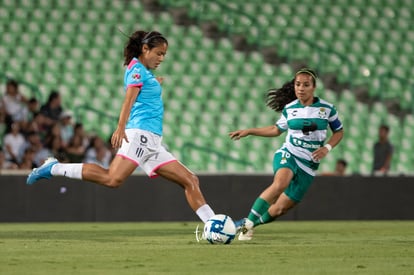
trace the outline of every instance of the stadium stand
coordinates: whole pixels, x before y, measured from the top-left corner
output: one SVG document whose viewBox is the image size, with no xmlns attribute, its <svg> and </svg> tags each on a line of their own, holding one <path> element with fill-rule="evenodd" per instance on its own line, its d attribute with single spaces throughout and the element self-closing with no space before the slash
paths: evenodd
<svg viewBox="0 0 414 275">
<path fill-rule="evenodd" d="M 213 172 L 271 172 L 273 151 L 284 141 L 280 139 L 251 138 L 237 142 L 229 141 L 227 134 L 231 130 L 274 123 L 279 116 L 265 107 L 264 96 L 268 88 L 279 86 L 290 79 L 297 65 L 304 64 L 317 68 L 321 76 L 316 94 L 336 105 L 342 116 L 346 131 L 343 143 L 330 153 L 320 170 L 332 170 L 336 159 L 343 156 L 349 161 L 349 172 L 367 174 L 371 171 L 372 147 L 377 135 L 377 127 L 382 123 L 390 124 L 390 139 L 395 145 L 392 173 L 411 173 L 414 159 L 408 148 L 413 148 L 413 84 L 407 80 L 413 73 L 414 32 L 412 28 L 414 4 L 409 1 L 374 1 L 369 5 L 363 0 L 329 2 L 325 0 L 316 0 L 299 6 L 289 1 L 224 1 L 196 2 L 188 0 L 170 1 L 88 1 L 4 0 L 0 8 L 0 29 L 2 36 L 0 51 L 3 78 L 12 77 L 25 84 L 41 100 L 45 100 L 50 90 L 57 89 L 63 96 L 63 106 L 74 110 L 76 119 L 85 123 L 85 130 L 97 132 L 106 139 L 115 127 L 123 95 L 122 80 L 123 74 L 122 57 L 125 38 L 119 30 L 128 33 L 136 29 L 155 29 L 167 35 L 170 46 L 166 60 L 160 68 L 158 74 L 164 76 L 164 96 L 166 103 L 165 142 L 173 153 L 192 169 Z M 265 53 L 269 49 L 275 50 L 278 63 L 272 65 Z M 216 37 L 209 37 L 206 26 L 215 26 Z M 398 113 L 392 112 L 389 102 L 398 102 Z M 189 19 L 183 24 L 177 23 L 183 14 Z M 324 77 L 334 75 L 333 82 Z M 244 42 L 242 51 L 237 43 Z"/>
</svg>

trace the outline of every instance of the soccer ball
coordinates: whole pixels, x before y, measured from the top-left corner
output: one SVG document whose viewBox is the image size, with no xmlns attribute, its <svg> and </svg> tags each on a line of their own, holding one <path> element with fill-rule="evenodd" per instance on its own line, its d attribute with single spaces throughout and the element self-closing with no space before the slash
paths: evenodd
<svg viewBox="0 0 414 275">
<path fill-rule="evenodd" d="M 212 217 L 205 223 L 204 227 L 203 236 L 209 243 L 214 244 L 230 244 L 235 237 L 236 233 L 236 227 L 231 217 L 223 214 L 217 214 Z"/>
</svg>

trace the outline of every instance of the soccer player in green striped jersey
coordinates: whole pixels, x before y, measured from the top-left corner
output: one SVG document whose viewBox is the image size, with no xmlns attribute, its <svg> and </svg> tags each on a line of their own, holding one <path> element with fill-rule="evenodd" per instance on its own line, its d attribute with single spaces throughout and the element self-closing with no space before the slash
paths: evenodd
<svg viewBox="0 0 414 275">
<path fill-rule="evenodd" d="M 274 176 L 272 184 L 264 190 L 254 202 L 248 217 L 236 222 L 236 226 L 240 229 L 239 240 L 251 240 L 253 233 L 253 228 L 261 224 L 269 223 L 285 213 L 301 201 L 306 192 L 312 183 L 320 161 L 339 143 L 343 136 L 343 127 L 335 107 L 330 103 L 314 95 L 317 77 L 314 71 L 304 67 L 296 73 L 294 79 L 284 84 L 281 88 L 269 90 L 267 97 L 267 105 L 277 112 L 281 112 L 281 116 L 275 125 L 234 131 L 229 133 L 230 138 L 238 140 L 249 135 L 268 137 L 275 137 L 287 132 L 284 144 L 275 153 L 273 162 Z M 333 132 L 330 138 L 326 141 L 328 128 Z"/>
</svg>

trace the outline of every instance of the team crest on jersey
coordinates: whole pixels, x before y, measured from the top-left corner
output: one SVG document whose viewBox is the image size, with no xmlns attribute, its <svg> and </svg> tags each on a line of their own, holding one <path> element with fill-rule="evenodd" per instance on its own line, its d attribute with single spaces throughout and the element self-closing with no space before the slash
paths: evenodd
<svg viewBox="0 0 414 275">
<path fill-rule="evenodd" d="M 139 80 L 141 77 L 141 73 L 140 75 L 141 69 L 139 68 L 134 68 L 131 73 L 131 78 L 134 80 Z"/>
<path fill-rule="evenodd" d="M 323 107 L 322 106 L 319 110 L 319 117 L 323 119 L 327 117 L 326 109 Z"/>
<path fill-rule="evenodd" d="M 132 78 L 135 80 L 139 80 L 141 77 L 139 73 L 134 73 L 133 75 L 132 73 Z"/>
<path fill-rule="evenodd" d="M 280 164 L 284 164 L 288 162 L 287 161 L 285 157 L 283 157 L 280 162 Z"/>
</svg>

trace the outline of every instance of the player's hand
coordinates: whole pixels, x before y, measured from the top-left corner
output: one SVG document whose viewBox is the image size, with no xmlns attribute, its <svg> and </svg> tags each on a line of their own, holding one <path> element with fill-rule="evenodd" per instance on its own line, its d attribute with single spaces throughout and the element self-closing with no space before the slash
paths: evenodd
<svg viewBox="0 0 414 275">
<path fill-rule="evenodd" d="M 326 156 L 329 152 L 328 148 L 327 148 L 323 146 L 319 148 L 312 153 L 312 157 L 315 161 L 319 161 Z"/>
<path fill-rule="evenodd" d="M 229 137 L 233 140 L 238 140 L 243 137 L 245 137 L 249 135 L 249 132 L 246 130 L 236 130 L 238 131 L 234 131 L 229 133 Z"/>
<path fill-rule="evenodd" d="M 111 138 L 111 143 L 113 148 L 120 148 L 122 144 L 122 143 L 124 139 L 127 143 L 129 142 L 124 129 L 121 129 L 117 128 L 114 132 Z"/>
</svg>

